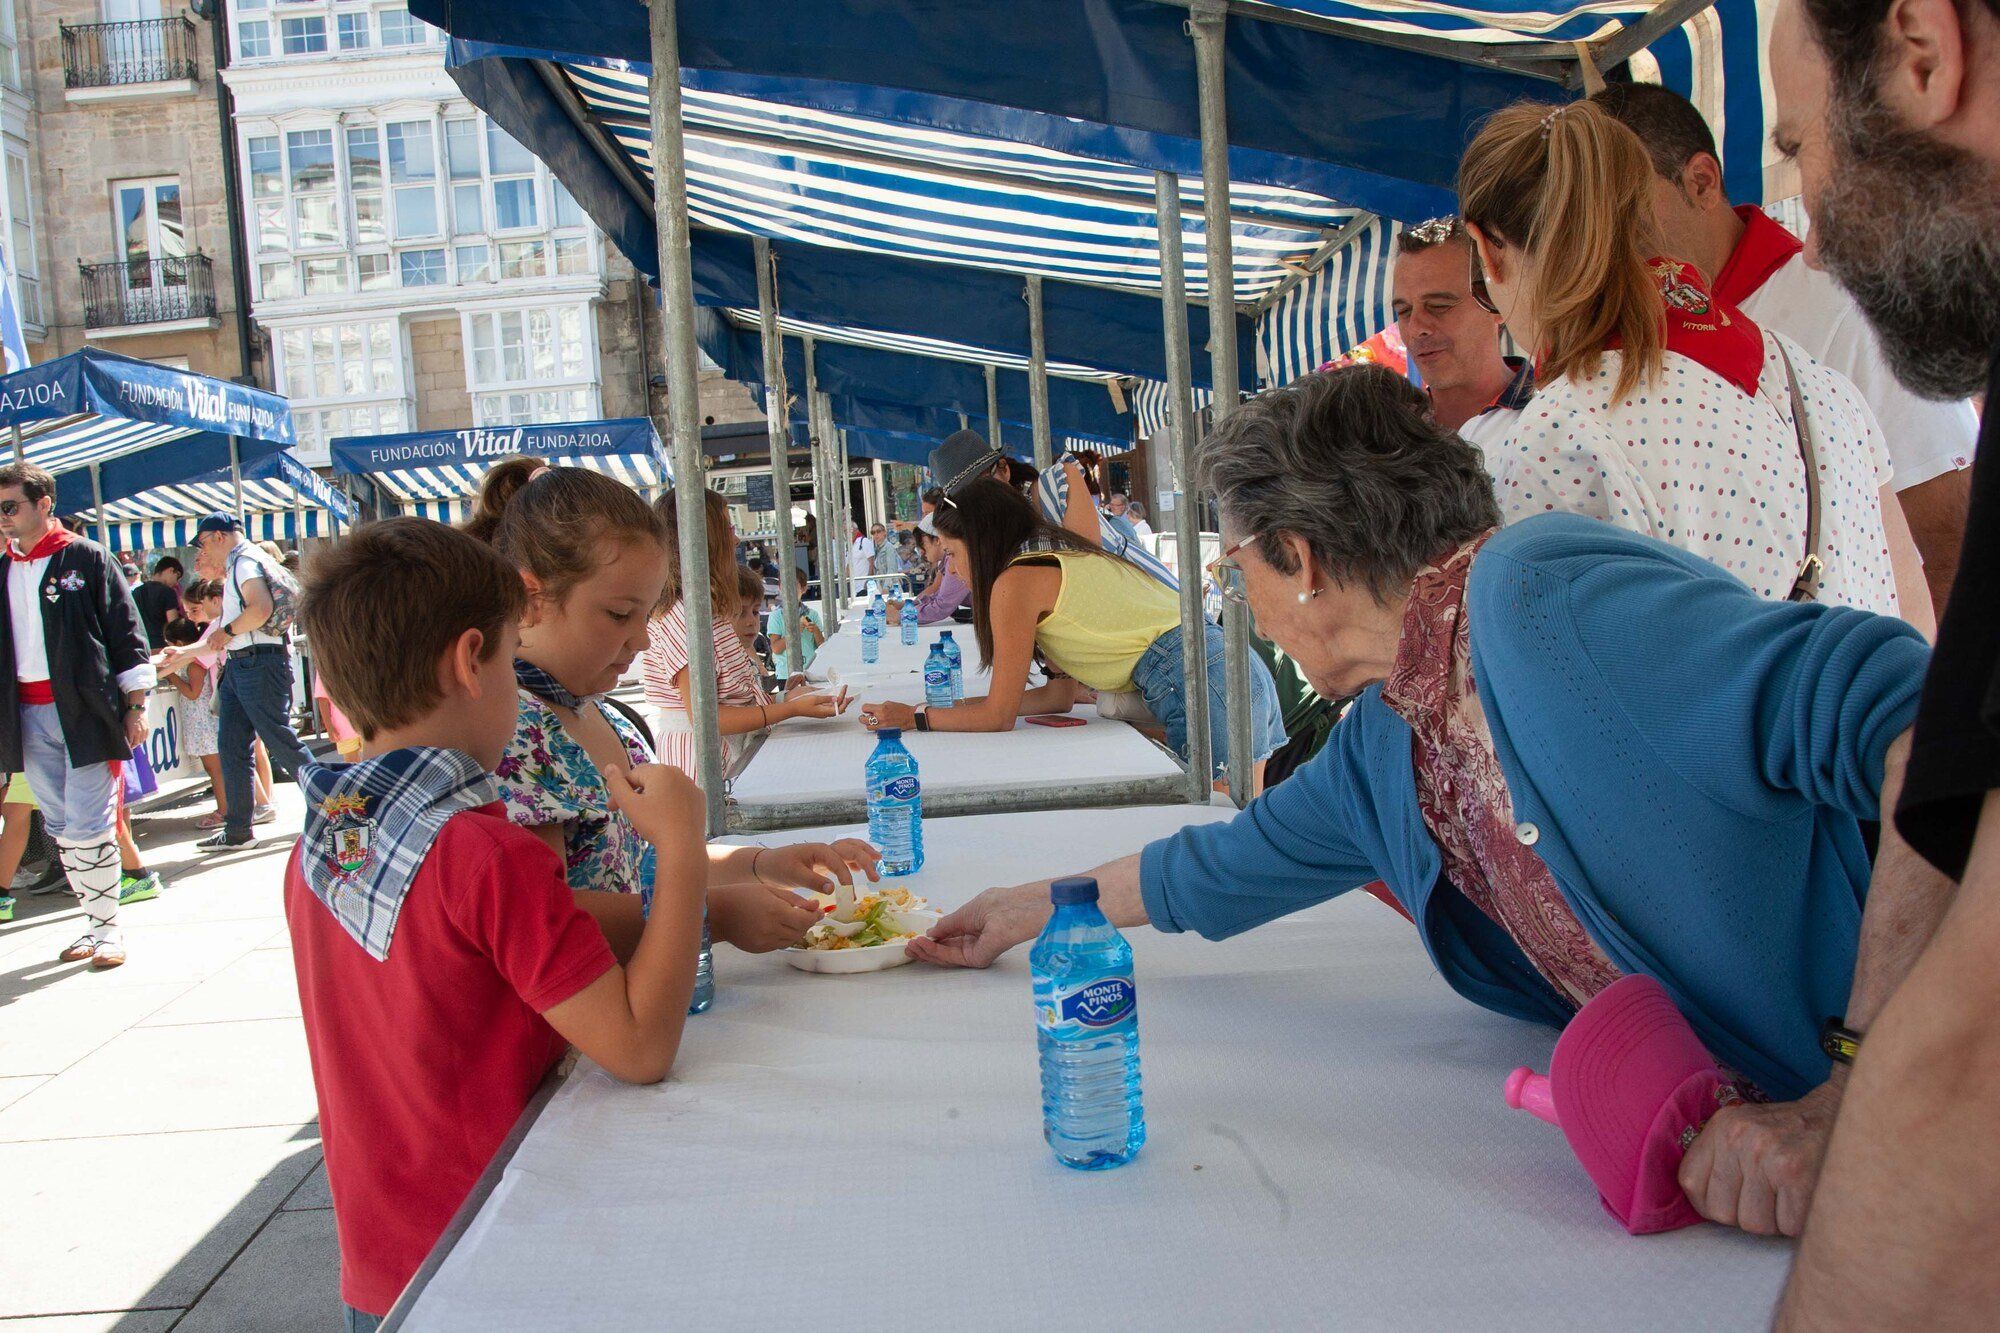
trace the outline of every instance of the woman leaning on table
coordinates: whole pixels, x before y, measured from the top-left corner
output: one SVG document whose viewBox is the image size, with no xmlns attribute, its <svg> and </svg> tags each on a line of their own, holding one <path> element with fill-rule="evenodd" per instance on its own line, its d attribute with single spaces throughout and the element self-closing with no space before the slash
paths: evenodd
<svg viewBox="0 0 2000 1333">
<path fill-rule="evenodd" d="M 1139 694 L 1183 760 L 1188 752 L 1179 597 L 1172 589 L 1104 548 L 1046 520 L 1014 488 L 988 477 L 955 490 L 930 518 L 951 562 L 970 586 L 975 634 L 991 676 L 989 693 L 947 709 L 918 709 L 890 701 L 863 705 L 863 725 L 966 732 L 1011 730 L 1020 715 L 1068 711 L 1079 688 Z M 1285 739 L 1270 674 L 1252 659 L 1253 764 L 1258 767 Z M 1211 623 L 1204 634 L 1209 663 L 1210 722 L 1215 768 L 1219 774 L 1228 760 L 1222 633 Z M 1028 674 L 1037 654 L 1062 673 L 1041 687 L 1027 688 Z"/>
<path fill-rule="evenodd" d="M 1387 369 L 1370 365 L 1318 374 L 1244 404 L 1202 447 L 1203 474 L 1221 500 L 1225 584 L 1326 698 L 1363 693 L 1321 753 L 1227 824 L 1196 826 L 1095 871 L 1112 921 L 1224 938 L 1380 879 L 1409 912 L 1438 970 L 1461 996 L 1496 1012 L 1557 1027 L 1618 976 L 1641 972 L 1661 981 L 1715 1057 L 1777 1103 L 1720 1109 L 1681 1164 L 1681 1181 L 1704 1216 L 1759 1232 L 1798 1230 L 1843 1083 L 1818 1044 L 1827 1015 L 1862 1030 L 1910 964 L 1911 923 L 1941 911 L 1950 890 L 1884 823 L 1873 877 L 1860 829 L 1897 791 L 1928 650 L 1904 621 L 1844 607 L 1765 600 L 1720 567 L 1654 539 L 1574 514 L 1532 517 L 1506 528 L 1476 451 L 1430 419 L 1424 394 Z M 979 967 L 1038 932 L 1050 909 L 1045 885 L 988 890 L 909 947 L 913 957 Z"/>
</svg>

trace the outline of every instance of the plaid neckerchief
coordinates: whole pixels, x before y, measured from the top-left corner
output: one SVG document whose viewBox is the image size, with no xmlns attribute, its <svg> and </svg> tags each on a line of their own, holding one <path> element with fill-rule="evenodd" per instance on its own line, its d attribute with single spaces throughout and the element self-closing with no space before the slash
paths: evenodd
<svg viewBox="0 0 2000 1333">
<path fill-rule="evenodd" d="M 516 658 L 514 664 L 517 685 L 548 703 L 574 711 L 580 708 L 585 700 L 570 690 L 544 669 L 523 659 Z"/>
<path fill-rule="evenodd" d="M 300 861 L 309 889 L 375 960 L 386 960 L 402 903 L 442 826 L 455 814 L 496 802 L 501 798 L 495 779 L 461 750 L 413 746 L 349 765 L 305 764 L 297 778 L 308 800 Z"/>
</svg>

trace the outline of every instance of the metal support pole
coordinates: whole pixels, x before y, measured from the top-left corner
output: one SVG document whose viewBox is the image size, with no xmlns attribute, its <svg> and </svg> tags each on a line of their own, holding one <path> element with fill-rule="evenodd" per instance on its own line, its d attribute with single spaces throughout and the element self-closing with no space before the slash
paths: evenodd
<svg viewBox="0 0 2000 1333">
<path fill-rule="evenodd" d="M 231 479 L 234 496 L 235 515 L 240 524 L 245 518 L 245 505 L 240 460 L 240 453 L 238 437 L 232 434 L 229 438 L 229 458 Z"/>
<path fill-rule="evenodd" d="M 770 455 L 770 474 L 774 499 L 774 522 L 777 533 L 780 598 L 790 675 L 803 675 L 804 665 L 799 632 L 799 592 L 793 558 L 795 536 L 791 516 L 791 478 L 789 462 L 789 415 L 782 340 L 779 328 L 774 257 L 767 238 L 757 237 L 752 240 L 756 258 Z"/>
<path fill-rule="evenodd" d="M 1173 443 L 1174 521 L 1178 553 L 1187 727 L 1186 799 L 1192 804 L 1207 804 L 1210 798 L 1212 760 L 1200 549 L 1192 480 L 1194 433 L 1191 392 L 1191 360 L 1177 175 L 1163 172 L 1155 175 L 1170 425 Z"/>
<path fill-rule="evenodd" d="M 698 361 L 695 334 L 677 21 L 677 0 L 650 0 L 650 116 L 655 167 L 654 198 L 677 508 L 682 593 L 687 625 L 688 703 L 696 741 L 696 777 L 707 799 L 707 830 L 712 837 L 723 830 L 725 800 L 719 729 L 713 610 L 707 557 L 705 487 L 698 392 Z"/>
<path fill-rule="evenodd" d="M 1026 296 L 1029 314 L 1030 350 L 1030 394 L 1034 457 L 1037 469 L 1045 471 L 1054 465 L 1045 344 L 1045 329 L 1042 278 L 1031 274 L 1026 280 Z"/>
<path fill-rule="evenodd" d="M 105 507 L 101 484 L 100 468 L 98 464 L 93 463 L 88 467 L 93 491 L 95 514 L 99 542 L 108 549 L 115 549 L 111 537 L 106 521 Z"/>
<path fill-rule="evenodd" d="M 989 363 L 984 368 L 987 408 L 987 422 L 988 446 L 999 449 L 1002 444 L 997 381 L 997 368 Z"/>
<path fill-rule="evenodd" d="M 19 424 L 14 424 L 11 428 L 12 443 L 15 463 L 24 462 L 25 458 L 23 435 Z"/>
<path fill-rule="evenodd" d="M 816 374 L 816 342 L 809 336 L 802 339 L 806 380 L 804 397 L 809 437 L 813 442 L 814 491 L 822 612 L 828 633 L 837 621 L 839 610 L 836 566 L 835 525 L 837 521 L 833 492 L 832 441 L 823 428 Z"/>
<path fill-rule="evenodd" d="M 1202 150 L 1206 259 L 1209 296 L 1209 350 L 1213 386 L 1212 427 L 1219 427 L 1236 408 L 1240 387 L 1234 310 L 1233 233 L 1231 224 L 1224 41 L 1228 7 L 1220 0 L 1199 0 L 1192 6 L 1190 30 L 1195 48 Z M 1253 779 L 1249 615 L 1245 604 L 1223 600 L 1225 683 L 1229 761 L 1226 769 L 1231 799 L 1240 807 L 1248 803 L 1254 791 Z"/>
</svg>

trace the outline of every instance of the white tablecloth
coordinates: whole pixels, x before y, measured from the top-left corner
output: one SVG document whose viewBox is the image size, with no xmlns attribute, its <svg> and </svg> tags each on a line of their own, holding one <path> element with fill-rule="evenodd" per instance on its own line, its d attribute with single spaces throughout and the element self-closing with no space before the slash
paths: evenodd
<svg viewBox="0 0 2000 1333">
<path fill-rule="evenodd" d="M 1655 1237 L 1630 1238 L 1604 1214 L 1557 1130 L 1502 1105 L 1503 1078 L 1518 1063 L 1545 1068 L 1554 1034 L 1473 1008 L 1436 978 L 1409 926 L 1371 898 L 1358 893 L 1222 943 L 1134 930 L 1148 1142 L 1133 1164 L 1091 1175 L 1059 1167 L 1042 1141 L 1026 949 L 979 974 L 911 966 L 867 977 L 819 977 L 720 949 L 716 1009 L 693 1021 L 670 1082 L 629 1088 L 586 1064 L 550 1103 L 486 1205 L 415 1306 L 409 1327 L 426 1333 L 664 1328 L 1025 1330 L 1215 1328 L 1762 1329 L 1781 1285 L 1791 1247 L 1710 1226 Z M 1083 868 L 1210 812 L 1180 807 L 966 818 L 927 825 L 930 858 L 915 887 L 952 906 L 983 886 Z"/>
<path fill-rule="evenodd" d="M 1172 756 L 1130 726 L 1099 717 L 1093 704 L 1072 711 L 1084 727 L 1049 728 L 1018 721 L 1011 733 L 905 733 L 904 742 L 918 761 L 923 789 L 929 794 L 1011 790 L 1063 782 L 1117 783 L 1173 776 L 1180 771 Z M 773 730 L 729 789 L 739 805 L 767 809 L 844 797 L 861 798 L 864 765 L 876 742 L 859 721 L 859 702 L 837 719 L 785 721 Z M 893 700 L 913 704 L 923 702 L 921 666 L 941 627 L 926 627 L 914 648 L 902 645 L 897 627 L 889 627 L 877 664 L 861 663 L 858 626 L 849 622 L 826 642 L 807 671 L 812 679 L 844 685 L 857 701 Z M 969 626 L 957 626 L 953 634 L 964 656 L 966 695 L 983 695 L 988 685 Z"/>
</svg>

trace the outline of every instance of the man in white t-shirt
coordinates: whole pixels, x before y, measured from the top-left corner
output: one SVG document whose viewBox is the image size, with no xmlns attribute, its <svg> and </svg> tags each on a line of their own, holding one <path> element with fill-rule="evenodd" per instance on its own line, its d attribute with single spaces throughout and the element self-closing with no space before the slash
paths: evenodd
<svg viewBox="0 0 2000 1333">
<path fill-rule="evenodd" d="M 876 547 L 865 532 L 856 524 L 848 554 L 849 576 L 858 583 L 871 574 Z"/>
<path fill-rule="evenodd" d="M 1969 402 L 1944 403 L 1918 398 L 1893 377 L 1871 328 L 1850 296 L 1829 276 L 1806 265 L 1799 240 L 1754 206 L 1732 207 L 1724 190 L 1714 136 L 1696 108 L 1678 93 L 1652 84 L 1613 84 L 1593 98 L 1636 133 L 1655 164 L 1655 212 L 1668 252 L 1704 271 L 1718 300 L 1735 306 L 1756 323 L 1794 339 L 1816 359 L 1853 382 L 1881 427 L 1892 460 L 1894 488 L 1923 562 L 1934 605 L 1942 609 L 1957 568 L 1968 503 L 1977 420 Z"/>
</svg>

